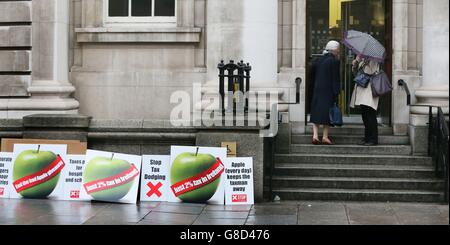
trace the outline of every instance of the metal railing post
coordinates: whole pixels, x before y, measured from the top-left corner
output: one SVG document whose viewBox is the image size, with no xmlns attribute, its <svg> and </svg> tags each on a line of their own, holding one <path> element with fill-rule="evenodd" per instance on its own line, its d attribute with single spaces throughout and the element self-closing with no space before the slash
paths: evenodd
<svg viewBox="0 0 450 245">
<path fill-rule="evenodd" d="M 431 157 L 435 168 L 436 176 L 440 178 L 444 178 L 445 183 L 444 192 L 444 199 L 448 204 L 449 198 L 449 148 L 448 150 L 449 134 L 448 125 L 441 107 L 433 105 L 411 105 L 411 97 L 409 89 L 407 84 L 404 80 L 399 80 L 398 85 L 404 88 L 407 95 L 407 106 L 427 107 L 429 115 L 428 116 L 428 156 Z M 437 114 L 434 118 L 433 111 L 434 107 L 437 109 Z"/>
</svg>

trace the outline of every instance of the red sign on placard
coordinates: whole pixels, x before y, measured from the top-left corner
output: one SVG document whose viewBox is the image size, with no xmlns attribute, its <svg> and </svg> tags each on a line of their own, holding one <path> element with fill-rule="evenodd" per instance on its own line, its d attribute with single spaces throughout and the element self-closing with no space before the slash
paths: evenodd
<svg viewBox="0 0 450 245">
<path fill-rule="evenodd" d="M 36 173 L 33 174 L 22 178 L 17 180 L 13 183 L 13 185 L 17 192 L 18 193 L 35 186 L 45 182 L 51 179 L 57 175 L 61 172 L 65 165 L 64 161 L 62 160 L 61 156 L 58 155 L 54 162 L 53 161 L 50 165 Z"/>
<path fill-rule="evenodd" d="M 2 187 L 0 187 L 0 197 L 4 195 L 4 188 Z"/>
<path fill-rule="evenodd" d="M 97 180 L 84 184 L 84 187 L 86 191 L 86 193 L 90 194 L 96 192 L 113 188 L 127 183 L 131 181 L 135 178 L 140 175 L 139 171 L 133 163 L 130 168 L 116 175 L 110 177 Z"/>
<path fill-rule="evenodd" d="M 246 203 L 247 201 L 247 195 L 245 194 L 234 194 L 236 195 L 232 195 L 232 202 L 235 203 Z"/>
<path fill-rule="evenodd" d="M 152 197 L 150 196 L 155 195 L 158 197 L 161 197 L 162 195 L 161 190 L 160 192 L 160 188 L 164 185 L 160 182 L 157 183 L 159 184 L 153 185 L 154 184 L 150 182 L 146 185 L 150 188 L 150 190 L 147 194 L 148 197 Z"/>
<path fill-rule="evenodd" d="M 74 190 L 70 191 L 70 198 L 73 199 L 78 199 L 80 196 L 80 191 L 78 190 Z"/>
</svg>

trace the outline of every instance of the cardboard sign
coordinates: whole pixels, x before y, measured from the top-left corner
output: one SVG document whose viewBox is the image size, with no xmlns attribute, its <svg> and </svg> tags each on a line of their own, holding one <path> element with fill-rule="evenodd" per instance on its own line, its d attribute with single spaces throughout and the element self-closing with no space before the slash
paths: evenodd
<svg viewBox="0 0 450 245">
<path fill-rule="evenodd" d="M 62 173 L 65 165 L 67 146 L 65 145 L 28 144 L 15 144 L 14 146 L 12 162 L 13 161 L 12 181 L 10 181 L 9 186 L 10 198 L 24 198 L 43 199 L 47 198 L 52 199 L 61 199 L 62 197 L 64 182 L 62 179 L 63 174 Z"/>
<path fill-rule="evenodd" d="M 170 188 L 169 176 L 170 174 L 170 156 L 156 155 L 144 155 L 142 162 L 141 185 L 140 201 L 159 201 L 163 202 L 169 200 Z"/>
<path fill-rule="evenodd" d="M 88 150 L 86 154 L 86 162 L 83 167 L 83 187 L 81 190 L 81 198 L 87 200 L 94 200 L 110 202 L 125 203 L 135 204 L 137 200 L 138 191 L 141 169 L 142 156 L 123 154 L 109 152 Z"/>
<path fill-rule="evenodd" d="M 171 188 L 169 202 L 185 202 L 204 203 L 222 205 L 224 204 L 224 183 L 225 179 L 222 176 L 225 169 L 223 161 L 227 156 L 227 148 L 198 147 L 176 146 L 171 146 L 171 157 L 170 180 Z"/>
<path fill-rule="evenodd" d="M 225 164 L 226 168 L 225 173 L 226 182 L 225 187 L 225 205 L 250 205 L 254 204 L 254 193 L 253 170 L 253 158 L 229 158 L 225 160 Z"/>
<path fill-rule="evenodd" d="M 11 181 L 12 175 L 12 169 L 13 163 L 12 161 L 13 155 L 12 153 L 4 152 L 0 152 L 0 198 L 9 198 L 10 189 L 9 186 Z"/>
<path fill-rule="evenodd" d="M 85 163 L 85 155 L 67 155 L 66 167 L 64 170 L 63 180 L 64 182 L 64 188 L 62 198 L 63 200 L 74 201 L 80 201 L 84 200 L 81 197 L 82 181 L 83 167 Z"/>
<path fill-rule="evenodd" d="M 67 154 L 79 155 L 83 155 L 86 154 L 87 147 L 87 143 L 73 140 L 52 140 L 30 139 L 13 139 L 3 138 L 1 141 L 1 152 L 13 152 L 14 146 L 16 144 L 33 144 L 62 145 L 66 145 L 67 147 Z"/>
</svg>

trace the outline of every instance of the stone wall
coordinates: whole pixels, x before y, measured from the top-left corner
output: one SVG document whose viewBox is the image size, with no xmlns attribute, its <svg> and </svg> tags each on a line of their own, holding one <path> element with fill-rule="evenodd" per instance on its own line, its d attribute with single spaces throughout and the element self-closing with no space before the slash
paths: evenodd
<svg viewBox="0 0 450 245">
<path fill-rule="evenodd" d="M 397 85 L 398 80 L 403 79 L 408 85 L 413 95 L 416 89 L 420 86 L 422 78 L 422 49 L 423 45 L 422 10 L 423 0 L 393 0 L 393 80 L 394 90 L 392 94 L 392 121 L 394 129 L 394 134 L 401 135 L 406 135 L 408 132 L 408 128 L 410 117 L 410 109 L 406 104 L 406 95 L 404 89 Z M 415 97 L 411 103 L 415 103 Z"/>
<path fill-rule="evenodd" d="M 305 86 L 306 64 L 306 0 L 278 0 L 278 70 L 278 81 L 279 87 L 285 90 L 285 94 L 282 100 L 289 102 L 295 102 L 296 90 L 294 82 L 297 77 L 302 79 L 300 94 L 301 103 L 298 105 L 293 105 L 289 106 L 289 116 L 288 120 L 293 124 L 292 130 L 296 133 L 304 133 L 305 129 L 305 99 L 306 95 Z"/>
<path fill-rule="evenodd" d="M 147 24 L 143 25 L 131 24 L 124 26 L 106 23 L 103 17 L 104 4 L 102 0 L 72 0 L 71 35 L 71 80 L 76 88 L 75 98 L 80 102 L 80 113 L 93 116 L 98 119 L 168 119 L 170 114 L 170 96 L 175 91 L 181 90 L 191 93 L 193 82 L 204 83 L 206 74 L 205 34 L 206 0 L 186 0 L 178 1 L 177 14 L 177 24 L 170 25 Z"/>
<path fill-rule="evenodd" d="M 6 97 L 29 96 L 27 89 L 31 81 L 31 32 L 32 10 L 31 1 L 0 1 L 0 97 Z M 0 118 L 3 117 L 1 111 L 7 106 L 5 101 L 0 101 Z"/>
<path fill-rule="evenodd" d="M 108 23 L 104 18 L 104 0 L 71 0 L 71 42 L 70 53 L 71 81 L 76 88 L 75 98 L 80 102 L 80 113 L 93 116 L 99 119 L 168 119 L 171 107 L 169 102 L 170 96 L 174 91 L 180 90 L 192 93 L 192 83 L 201 83 L 213 91 L 217 91 L 217 63 L 222 59 L 244 59 L 253 66 L 252 77 L 252 90 L 278 91 L 283 101 L 295 101 L 295 78 L 304 76 L 304 31 L 305 19 L 304 8 L 305 0 L 286 0 L 280 1 L 278 21 L 275 1 L 275 12 L 272 3 L 252 7 L 260 1 L 251 0 L 231 2 L 196 0 L 178 0 L 177 23 L 173 25 L 132 24 L 120 25 Z M 280 27 L 283 31 L 278 36 L 282 48 L 277 51 L 276 25 L 272 30 L 272 25 L 277 22 L 282 23 Z M 283 55 L 284 63 L 277 62 L 277 53 Z M 259 12 L 267 14 L 257 16 Z"/>
</svg>

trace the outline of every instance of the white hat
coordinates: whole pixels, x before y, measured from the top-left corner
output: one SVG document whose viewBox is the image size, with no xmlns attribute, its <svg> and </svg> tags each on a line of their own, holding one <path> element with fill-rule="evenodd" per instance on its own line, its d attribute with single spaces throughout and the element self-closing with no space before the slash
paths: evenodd
<svg viewBox="0 0 450 245">
<path fill-rule="evenodd" d="M 336 50 L 339 49 L 340 45 L 340 43 L 336 41 L 332 40 L 333 41 L 329 41 L 326 46 L 325 50 L 328 51 Z"/>
</svg>

